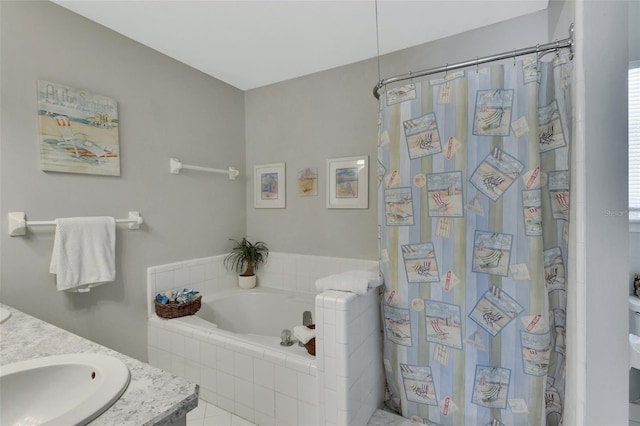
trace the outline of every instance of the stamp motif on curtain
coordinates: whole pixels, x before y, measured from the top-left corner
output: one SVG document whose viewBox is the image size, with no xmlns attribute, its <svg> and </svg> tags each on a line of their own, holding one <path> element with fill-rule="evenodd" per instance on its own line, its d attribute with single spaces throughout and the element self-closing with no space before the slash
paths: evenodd
<svg viewBox="0 0 640 426">
<path fill-rule="evenodd" d="M 458 349 L 462 349 L 462 335 L 460 306 L 429 300 L 425 300 L 426 341 L 433 342 L 442 345 L 452 347 Z"/>
<path fill-rule="evenodd" d="M 566 315 L 564 309 L 556 308 L 552 310 L 554 324 L 555 336 L 555 351 L 564 355 L 566 347 L 565 331 L 566 323 Z"/>
<path fill-rule="evenodd" d="M 555 247 L 544 251 L 544 265 L 545 283 L 548 291 L 559 290 L 565 290 L 566 273 L 562 254 L 559 247 Z"/>
<path fill-rule="evenodd" d="M 414 366 L 400 363 L 400 367 L 407 400 L 414 402 L 434 406 L 438 406 L 434 383 L 430 366 Z"/>
<path fill-rule="evenodd" d="M 566 146 L 566 141 L 564 137 L 563 127 L 556 100 L 553 100 L 553 102 L 546 106 L 538 108 L 538 136 L 540 147 L 540 152 L 544 152 L 559 148 Z"/>
<path fill-rule="evenodd" d="M 552 218 L 559 220 L 569 220 L 569 203 L 570 199 L 569 186 L 569 170 L 561 170 L 559 171 L 550 171 L 548 174 L 548 186 L 552 210 Z"/>
<path fill-rule="evenodd" d="M 476 369 L 472 399 L 472 403 L 491 408 L 498 408 L 505 409 L 507 405 L 507 398 L 510 382 L 511 371 L 509 369 L 497 367 L 477 365 Z"/>
<path fill-rule="evenodd" d="M 399 188 L 395 188 L 385 189 L 384 195 L 385 201 L 385 206 L 386 222 L 387 226 L 409 226 L 414 224 L 413 207 L 413 201 L 410 187 L 401 187 Z"/>
<path fill-rule="evenodd" d="M 404 131 L 410 159 L 414 159 L 426 156 L 437 154 L 442 152 L 441 140 L 438 129 L 435 113 L 429 113 L 420 117 L 408 120 L 403 122 Z"/>
<path fill-rule="evenodd" d="M 427 181 L 428 209 L 428 215 L 432 217 L 464 217 L 463 204 L 462 171 L 454 171 L 456 172 L 437 173 L 427 174 Z"/>
<path fill-rule="evenodd" d="M 538 62 L 536 58 L 532 57 L 527 57 L 523 59 L 522 63 L 523 79 L 525 84 L 533 82 L 539 82 Z"/>
<path fill-rule="evenodd" d="M 410 82 L 410 84 L 394 88 L 387 90 L 386 94 L 387 104 L 389 106 L 409 100 L 416 98 L 416 89 L 414 84 Z"/>
<path fill-rule="evenodd" d="M 511 89 L 507 90 L 503 89 L 494 89 L 490 90 L 479 90 L 476 94 L 476 101 L 473 125 L 473 134 L 480 136 L 508 136 L 510 133 L 510 129 L 514 91 Z"/>
<path fill-rule="evenodd" d="M 383 312 L 386 335 L 387 339 L 397 344 L 404 346 L 412 346 L 411 325 L 409 309 L 396 308 L 388 305 L 384 305 Z"/>
<path fill-rule="evenodd" d="M 550 333 L 541 334 L 529 333 L 525 331 L 521 331 L 521 341 L 522 351 L 523 369 L 525 374 L 536 376 L 543 376 L 547 374 L 551 349 L 550 344 Z"/>
<path fill-rule="evenodd" d="M 523 209 L 524 227 L 525 235 L 530 236 L 542 236 L 542 215 L 541 194 L 541 190 L 522 190 L 522 199 Z"/>
<path fill-rule="evenodd" d="M 518 302 L 505 292 L 494 285 L 479 299 L 472 311 L 468 316 L 482 328 L 494 337 L 501 332 L 503 328 L 509 324 L 515 317 L 521 313 L 524 309 Z"/>
<path fill-rule="evenodd" d="M 504 192 L 508 189 L 524 170 L 524 165 L 518 160 L 495 146 L 490 154 L 479 164 L 469 181 L 482 193 L 492 200 L 495 201 L 501 197 Z"/>
<path fill-rule="evenodd" d="M 432 243 L 421 243 L 423 244 L 402 245 L 401 248 L 407 276 L 408 283 L 415 283 L 436 282 L 440 281 L 439 273 L 434 248 Z"/>
<path fill-rule="evenodd" d="M 523 179 L 525 189 L 539 189 L 547 184 L 547 174 L 541 171 L 539 166 L 525 172 L 522 176 L 522 181 Z"/>
<path fill-rule="evenodd" d="M 502 276 L 507 276 L 509 266 L 511 251 L 512 240 L 513 236 L 509 234 L 494 233 L 485 231 L 475 231 L 472 271 L 478 273 L 483 273 Z"/>
</svg>

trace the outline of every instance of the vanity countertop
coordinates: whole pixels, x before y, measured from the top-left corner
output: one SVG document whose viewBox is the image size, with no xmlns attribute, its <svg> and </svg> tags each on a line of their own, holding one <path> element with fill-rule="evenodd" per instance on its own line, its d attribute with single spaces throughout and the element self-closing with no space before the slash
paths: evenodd
<svg viewBox="0 0 640 426">
<path fill-rule="evenodd" d="M 108 425 L 169 425 L 181 418 L 198 405 L 198 385 L 95 343 L 5 305 L 0 306 L 11 311 L 11 317 L 0 325 L 0 366 L 28 359 L 67 353 L 98 353 L 113 356 L 123 361 L 129 367 L 131 378 L 128 387 L 120 398 L 106 411 L 89 424 L 93 426 Z"/>
</svg>

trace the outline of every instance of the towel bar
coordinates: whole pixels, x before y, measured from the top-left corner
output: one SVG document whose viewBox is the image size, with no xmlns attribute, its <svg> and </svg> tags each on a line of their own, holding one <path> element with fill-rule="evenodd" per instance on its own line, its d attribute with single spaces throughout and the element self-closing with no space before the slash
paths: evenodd
<svg viewBox="0 0 640 426">
<path fill-rule="evenodd" d="M 56 225 L 56 221 L 27 221 L 26 216 L 24 212 L 8 212 L 8 230 L 10 236 L 22 236 L 26 235 L 26 229 L 30 226 L 51 226 Z M 129 224 L 129 229 L 139 229 L 141 224 L 144 222 L 138 211 L 129 211 L 127 219 L 115 219 L 116 223 L 125 223 Z"/>
<path fill-rule="evenodd" d="M 181 169 L 187 169 L 214 173 L 227 174 L 230 180 L 235 180 L 239 173 L 237 169 L 233 167 L 229 167 L 228 169 L 220 169 L 204 167 L 192 165 L 184 164 L 175 158 L 170 158 L 170 174 L 179 174 Z"/>
</svg>

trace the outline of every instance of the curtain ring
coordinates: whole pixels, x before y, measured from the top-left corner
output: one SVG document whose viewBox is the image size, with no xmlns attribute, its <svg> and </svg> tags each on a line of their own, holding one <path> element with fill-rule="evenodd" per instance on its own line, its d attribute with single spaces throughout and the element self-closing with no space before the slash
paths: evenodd
<svg viewBox="0 0 640 426">
<path fill-rule="evenodd" d="M 479 59 L 480 58 L 476 57 L 476 74 L 480 73 L 479 72 Z"/>
<path fill-rule="evenodd" d="M 410 70 L 409 73 L 410 84 L 413 85 L 413 82 L 412 73 Z"/>
<path fill-rule="evenodd" d="M 556 44 L 555 51 L 557 57 L 559 57 L 559 40 L 556 40 Z"/>
<path fill-rule="evenodd" d="M 448 63 L 446 63 L 445 66 L 445 72 L 444 79 L 446 80 L 448 72 Z"/>
<path fill-rule="evenodd" d="M 513 66 L 515 69 L 516 65 L 516 50 L 514 47 L 513 52 Z"/>
</svg>

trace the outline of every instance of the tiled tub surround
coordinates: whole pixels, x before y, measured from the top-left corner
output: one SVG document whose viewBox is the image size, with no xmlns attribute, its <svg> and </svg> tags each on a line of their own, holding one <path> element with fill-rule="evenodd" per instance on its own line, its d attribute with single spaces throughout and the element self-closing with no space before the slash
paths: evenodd
<svg viewBox="0 0 640 426">
<path fill-rule="evenodd" d="M 261 267 L 258 272 L 258 286 L 305 292 L 316 295 L 315 280 L 329 275 L 352 270 L 377 270 L 378 265 L 376 261 L 293 254 L 270 252 L 266 264 Z M 147 278 L 148 286 L 148 298 L 150 302 L 157 293 L 175 289 L 192 288 L 199 290 L 202 294 L 209 294 L 222 289 L 237 288 L 237 273 L 226 271 L 223 262 L 226 255 L 220 255 L 205 258 L 195 259 L 157 266 L 148 268 Z M 149 316 L 154 315 L 153 304 L 148 304 Z"/>
<path fill-rule="evenodd" d="M 364 424 L 382 400 L 382 365 L 380 349 L 381 336 L 377 290 L 370 290 L 368 295 L 362 296 L 341 292 L 326 292 L 316 297 L 314 319 L 319 327 L 317 348 L 323 356 L 310 357 L 303 348 L 296 346 L 285 348 L 267 343 L 261 337 L 250 341 L 243 336 L 223 331 L 194 317 L 166 321 L 154 315 L 153 304 L 149 303 L 149 363 L 200 384 L 201 398 L 260 425 Z M 270 253 L 268 262 L 258 274 L 259 287 L 277 288 L 316 294 L 315 280 L 327 275 L 354 269 L 377 269 L 377 262 L 360 260 L 277 253 Z M 236 286 L 236 276 L 223 268 L 224 255 L 149 268 L 148 273 L 149 302 L 157 292 L 186 287 L 194 288 L 204 293 L 227 292 Z M 333 341 L 330 351 L 322 352 L 321 346 Z M 355 333 L 352 341 L 344 343 L 346 333 Z M 372 366 L 373 371 L 365 371 L 364 365 Z M 363 357 L 361 363 L 354 357 Z M 356 309 L 347 314 L 346 309 Z M 323 368 L 320 378 L 319 367 Z M 348 327 L 346 321 L 353 321 Z"/>
<path fill-rule="evenodd" d="M 279 425 L 318 424 L 315 416 L 316 406 L 317 368 L 315 358 L 307 354 L 305 349 L 296 345 L 290 347 L 270 346 L 259 340 L 262 335 L 252 342 L 250 337 L 228 333 L 211 326 L 207 329 L 201 325 L 195 326 L 181 319 L 167 320 L 153 317 L 149 319 L 149 363 L 200 384 L 200 398 L 252 422 L 262 425 Z M 298 423 L 301 418 L 307 418 L 309 423 Z"/>
<path fill-rule="evenodd" d="M 67 353 L 97 353 L 113 356 L 123 361 L 129 369 L 131 376 L 130 383 L 123 394 L 110 408 L 90 423 L 92 425 L 118 425 L 131 426 L 154 425 L 186 425 L 186 414 L 198 405 L 198 386 L 180 377 L 176 377 L 166 372 L 109 349 L 7 306 L 0 304 L 2 308 L 7 309 L 12 313 L 11 317 L 0 325 L 0 364 L 4 365 L 28 359 Z"/>
<path fill-rule="evenodd" d="M 384 380 L 382 356 L 382 335 L 380 318 L 378 289 L 370 289 L 366 295 L 359 296 L 351 292 L 327 291 L 316 296 L 316 322 L 319 425 L 365 425 L 378 407 L 382 404 Z"/>
</svg>

